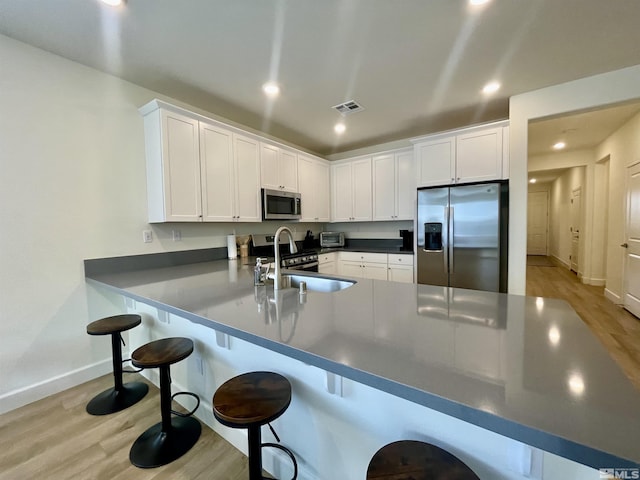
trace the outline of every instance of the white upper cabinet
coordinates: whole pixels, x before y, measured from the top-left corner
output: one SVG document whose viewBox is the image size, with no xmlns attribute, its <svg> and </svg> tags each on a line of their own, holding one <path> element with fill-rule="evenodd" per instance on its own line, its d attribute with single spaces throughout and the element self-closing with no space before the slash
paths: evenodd
<svg viewBox="0 0 640 480">
<path fill-rule="evenodd" d="M 139 110 L 144 116 L 147 171 L 147 183 L 149 222 L 248 221 L 260 221 L 260 161 L 258 140 L 240 135 L 214 121 L 208 122 L 203 117 L 187 112 L 160 101 L 154 100 Z"/>
<path fill-rule="evenodd" d="M 259 142 L 253 138 L 237 134 L 234 134 L 234 152 L 235 174 L 234 180 L 236 193 L 235 196 L 236 203 L 235 214 L 235 221 L 247 222 L 261 222 L 260 173 Z"/>
<path fill-rule="evenodd" d="M 332 211 L 331 220 L 335 222 L 358 221 L 372 221 L 372 182 L 371 157 L 354 160 L 332 165 L 331 170 L 332 194 L 331 199 Z"/>
<path fill-rule="evenodd" d="M 301 221 L 310 222 L 328 222 L 330 219 L 330 168 L 327 162 L 298 154 L 298 186 L 301 197 L 302 214 Z"/>
<path fill-rule="evenodd" d="M 502 178 L 502 127 L 461 134 L 456 137 L 456 178 L 455 183 L 467 183 L 499 179 Z"/>
<path fill-rule="evenodd" d="M 415 154 L 418 164 L 418 186 L 444 185 L 448 184 L 455 183 L 455 137 L 446 137 L 437 140 L 422 142 L 415 145 Z"/>
<path fill-rule="evenodd" d="M 203 221 L 231 221 L 254 222 L 261 221 L 259 187 L 259 162 L 258 141 L 254 139 L 237 134 L 216 126 L 200 122 L 200 147 L 202 178 Z"/>
<path fill-rule="evenodd" d="M 298 165 L 296 153 L 292 151 L 264 142 L 260 142 L 261 181 L 262 188 L 295 192 L 298 192 L 298 176 L 297 171 Z"/>
<path fill-rule="evenodd" d="M 236 201 L 235 196 L 233 144 L 233 134 L 229 131 L 219 127 L 202 122 L 200 122 L 200 146 L 203 206 L 203 221 L 233 221 L 235 214 L 235 207 Z"/>
<path fill-rule="evenodd" d="M 393 152 L 372 157 L 373 183 L 373 220 L 412 220 L 414 212 L 414 203 L 416 195 L 415 169 L 412 151 Z"/>
<path fill-rule="evenodd" d="M 202 221 L 198 120 L 170 111 L 156 109 L 145 116 L 144 123 L 146 142 L 147 185 L 149 222 L 193 222 Z"/>
<path fill-rule="evenodd" d="M 508 160 L 504 154 L 503 132 L 505 128 L 505 122 L 490 126 L 476 127 L 455 132 L 445 136 L 441 135 L 415 140 L 414 150 L 418 168 L 418 187 L 468 183 L 508 178 L 508 165 L 506 171 L 503 162 Z"/>
</svg>

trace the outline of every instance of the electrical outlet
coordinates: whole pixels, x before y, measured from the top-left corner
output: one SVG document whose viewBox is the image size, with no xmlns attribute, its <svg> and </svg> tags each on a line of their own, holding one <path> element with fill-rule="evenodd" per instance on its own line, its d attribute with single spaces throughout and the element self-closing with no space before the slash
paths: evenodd
<svg viewBox="0 0 640 480">
<path fill-rule="evenodd" d="M 176 242 L 181 241 L 182 237 L 181 234 L 181 230 L 180 230 L 174 229 L 176 230 L 172 230 L 172 237 L 174 242 Z"/>
<path fill-rule="evenodd" d="M 153 234 L 152 230 L 143 230 L 143 242 L 146 243 L 151 243 L 153 240 Z"/>
</svg>

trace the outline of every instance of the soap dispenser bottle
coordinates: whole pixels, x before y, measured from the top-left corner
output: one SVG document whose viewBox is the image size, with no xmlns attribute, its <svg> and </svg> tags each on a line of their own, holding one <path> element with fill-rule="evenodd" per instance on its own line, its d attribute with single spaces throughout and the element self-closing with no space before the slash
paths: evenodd
<svg viewBox="0 0 640 480">
<path fill-rule="evenodd" d="M 262 272 L 262 260 L 259 256 L 256 260 L 256 264 L 254 268 L 254 285 L 257 286 L 264 285 L 264 278 Z"/>
</svg>

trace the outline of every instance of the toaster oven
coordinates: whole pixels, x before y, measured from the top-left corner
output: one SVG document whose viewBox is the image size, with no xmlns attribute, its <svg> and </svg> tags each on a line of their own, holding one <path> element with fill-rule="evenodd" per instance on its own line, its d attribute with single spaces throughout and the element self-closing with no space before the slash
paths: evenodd
<svg viewBox="0 0 640 480">
<path fill-rule="evenodd" d="M 345 243 L 344 237 L 344 233 L 340 232 L 320 232 L 320 247 L 343 247 Z"/>
</svg>

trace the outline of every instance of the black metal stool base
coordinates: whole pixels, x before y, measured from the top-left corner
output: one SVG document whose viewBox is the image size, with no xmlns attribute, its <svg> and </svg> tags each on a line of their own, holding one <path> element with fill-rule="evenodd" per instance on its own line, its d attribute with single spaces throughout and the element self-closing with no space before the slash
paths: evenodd
<svg viewBox="0 0 640 480">
<path fill-rule="evenodd" d="M 142 399 L 148 393 L 148 385 L 141 382 L 131 382 L 123 385 L 119 391 L 112 387 L 106 390 L 94 397 L 86 406 L 86 411 L 92 415 L 105 415 L 121 411 L 133 405 Z"/>
<path fill-rule="evenodd" d="M 168 433 L 162 432 L 162 421 L 151 427 L 138 437 L 132 446 L 130 452 L 130 460 L 133 465 L 142 468 L 153 468 L 168 464 L 179 458 L 192 448 L 200 437 L 201 431 L 201 423 L 193 417 L 172 417 L 171 422 L 171 428 Z"/>
</svg>

